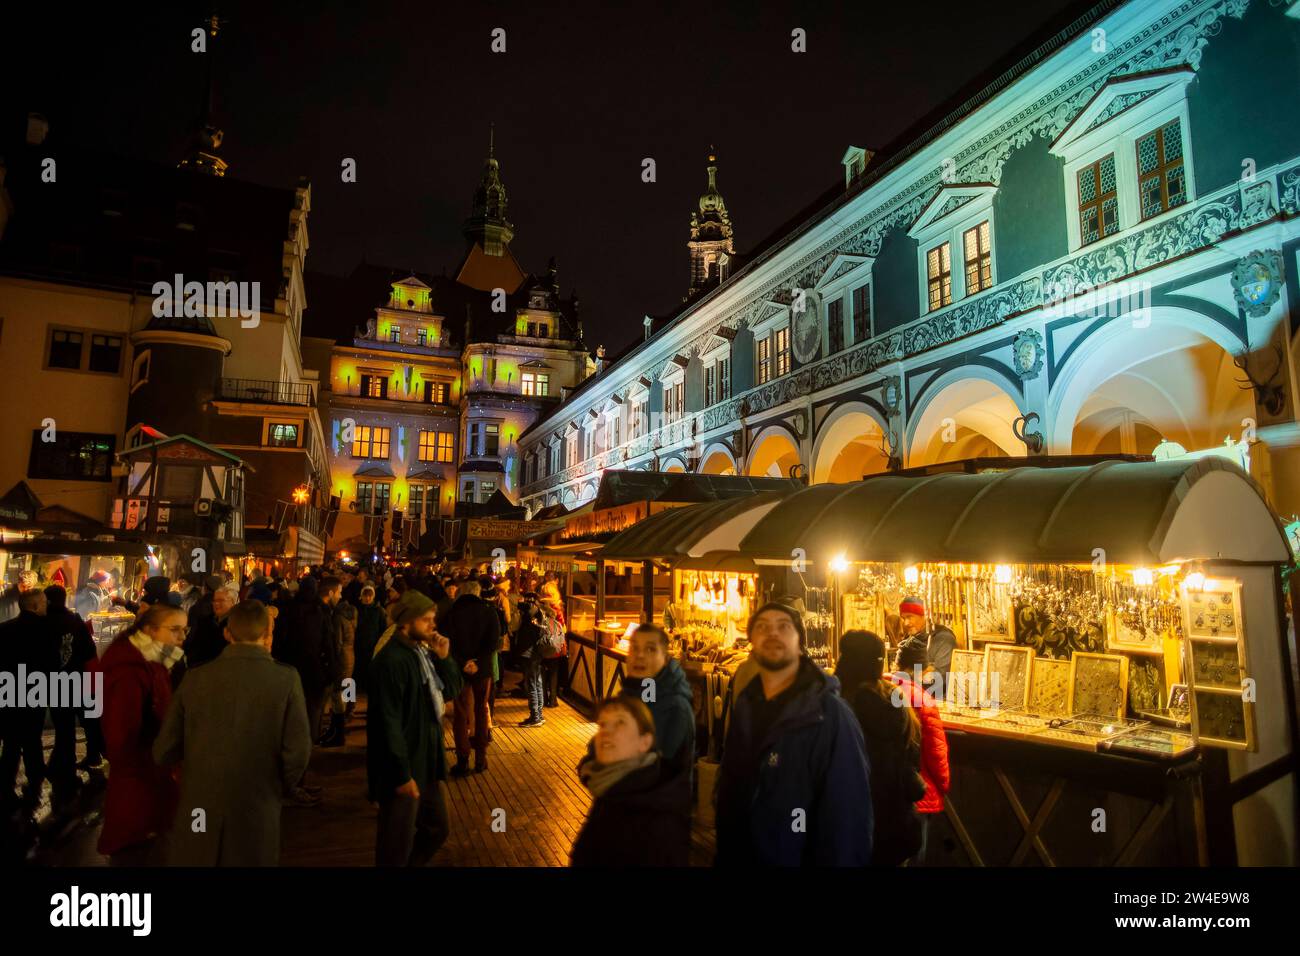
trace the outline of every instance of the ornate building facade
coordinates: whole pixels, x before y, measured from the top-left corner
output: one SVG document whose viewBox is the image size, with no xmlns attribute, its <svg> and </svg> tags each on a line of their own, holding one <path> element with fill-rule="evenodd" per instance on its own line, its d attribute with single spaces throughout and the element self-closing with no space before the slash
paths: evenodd
<svg viewBox="0 0 1300 956">
<path fill-rule="evenodd" d="M 1103 0 L 1060 32 L 1040 39 L 974 96 L 950 103 L 914 128 L 927 131 L 874 153 L 855 147 L 845 152 L 843 187 L 709 291 L 699 296 L 522 435 L 523 503 L 530 510 L 590 501 L 606 468 L 804 476 L 812 482 L 847 481 L 884 470 L 991 456 L 1228 453 L 1247 463 L 1281 514 L 1300 510 L 1300 428 L 1297 424 L 1297 250 L 1300 246 L 1300 132 L 1276 105 L 1294 100 L 1300 45 L 1297 4 L 1283 0 Z"/>
<path fill-rule="evenodd" d="M 330 550 L 357 550 L 398 539 L 413 547 L 431 528 L 433 520 L 457 516 L 457 504 L 484 505 L 499 494 L 517 501 L 520 482 L 519 436 L 596 369 L 583 341 L 577 296 L 562 297 L 554 260 L 540 277 L 523 272 L 510 248 L 515 229 L 507 217 L 507 198 L 492 145 L 464 230 L 468 246 L 454 277 L 362 264 L 346 279 L 312 276 L 312 296 L 322 302 L 309 322 L 318 333 L 364 320 L 366 325 L 336 339 L 313 339 L 313 361 L 331 370 L 319 401 L 330 437 L 330 494 L 339 500 L 339 515 L 330 539 Z M 379 289 L 385 290 L 383 302 L 371 306 Z"/>
</svg>

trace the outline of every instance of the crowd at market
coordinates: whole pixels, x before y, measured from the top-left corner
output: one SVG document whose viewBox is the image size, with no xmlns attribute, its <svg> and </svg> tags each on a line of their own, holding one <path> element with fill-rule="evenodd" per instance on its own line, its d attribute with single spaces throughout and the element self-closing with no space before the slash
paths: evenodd
<svg viewBox="0 0 1300 956">
<path fill-rule="evenodd" d="M 488 772 L 494 716 L 507 671 L 518 670 L 529 710 L 521 728 L 540 728 L 557 702 L 567 654 L 564 599 L 554 573 L 444 567 L 399 571 L 326 565 L 293 580 L 216 574 L 147 579 L 137 601 L 114 598 L 135 620 L 98 654 L 89 629 L 61 586 L 13 588 L 0 601 L 0 673 L 83 673 L 101 689 L 96 708 L 51 701 L 55 743 L 47 766 L 42 745 L 47 709 L 16 704 L 0 708 L 0 790 L 7 827 L 27 822 L 48 778 L 56 806 L 76 798 L 80 769 L 108 776 L 98 848 L 115 865 L 274 865 L 279 862 L 281 812 L 310 812 L 323 798 L 312 752 L 343 745 L 348 717 L 364 718 L 368 792 L 377 810 L 375 861 L 379 865 L 428 865 L 451 834 L 445 787 L 465 775 Z M 909 597 L 899 607 L 896 653 L 874 632 L 846 632 L 834 676 L 810 659 L 799 602 L 780 597 L 759 607 L 748 621 L 749 655 L 732 684 L 731 716 L 713 795 L 717 866 L 805 865 L 898 866 L 923 857 L 930 817 L 942 811 L 949 778 L 943 723 L 926 681 L 947 668 L 952 632 L 927 624 L 925 605 Z M 570 853 L 573 866 L 687 866 L 700 786 L 692 689 L 662 628 L 645 623 L 631 632 L 621 692 L 597 705 L 595 734 L 577 770 L 593 801 Z M 455 748 L 447 754 L 442 727 L 449 707 Z M 84 729 L 85 758 L 76 762 L 77 723 Z M 21 758 L 27 787 L 16 788 Z"/>
</svg>

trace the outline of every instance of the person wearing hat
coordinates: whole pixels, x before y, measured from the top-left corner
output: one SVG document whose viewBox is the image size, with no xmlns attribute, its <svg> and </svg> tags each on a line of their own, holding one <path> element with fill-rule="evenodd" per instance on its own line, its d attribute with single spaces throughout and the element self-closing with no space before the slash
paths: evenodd
<svg viewBox="0 0 1300 956">
<path fill-rule="evenodd" d="M 921 726 L 913 708 L 894 706 L 893 697 L 896 685 L 884 677 L 886 654 L 884 641 L 872 631 L 850 630 L 841 637 L 839 658 L 834 674 L 841 681 L 842 695 L 852 709 L 863 732 L 871 775 L 874 828 L 872 866 L 899 866 L 919 851 L 921 843 L 921 820 L 914 804 L 925 795 L 926 788 L 920 773 Z"/>
<path fill-rule="evenodd" d="M 950 781 L 946 736 L 940 711 L 934 697 L 915 678 L 925 672 L 928 652 L 924 640 L 919 636 L 908 639 L 900 646 L 894 671 L 887 679 L 896 686 L 890 701 L 897 708 L 909 708 L 919 721 L 921 730 L 921 749 L 920 772 L 925 785 L 925 792 L 915 805 L 921 820 L 921 837 L 920 848 L 912 859 L 919 863 L 925 858 L 930 818 L 944 810 L 943 794 L 949 791 Z"/>
<path fill-rule="evenodd" d="M 804 652 L 805 632 L 800 613 L 788 605 L 769 601 L 752 615 L 747 631 L 759 673 L 736 698 L 722 760 L 717 791 L 717 866 L 865 866 L 871 862 L 873 834 L 871 785 L 862 732 L 850 707 L 839 695 L 840 682 L 820 669 Z"/>
<path fill-rule="evenodd" d="M 928 662 L 941 681 L 946 682 L 950 671 L 952 654 L 956 647 L 956 636 L 948 627 L 941 624 L 934 624 L 927 629 L 927 608 L 920 597 L 908 596 L 899 604 L 899 613 L 903 629 L 908 638 L 918 638 L 926 643 Z"/>
<path fill-rule="evenodd" d="M 390 638 L 376 654 L 368 667 L 367 776 L 370 799 L 379 805 L 376 841 L 376 866 L 426 866 L 449 835 L 449 818 L 442 783 L 449 777 L 441 729 L 446 700 L 459 693 L 460 675 L 450 658 L 450 641 L 436 632 L 435 604 L 417 589 L 408 589 L 391 611 L 395 626 Z"/>
</svg>

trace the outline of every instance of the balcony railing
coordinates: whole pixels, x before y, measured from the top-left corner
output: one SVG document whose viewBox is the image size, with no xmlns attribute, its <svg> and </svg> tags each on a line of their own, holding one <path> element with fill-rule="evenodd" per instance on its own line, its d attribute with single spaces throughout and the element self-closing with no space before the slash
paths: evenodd
<svg viewBox="0 0 1300 956">
<path fill-rule="evenodd" d="M 310 384 L 264 380 L 228 379 L 222 378 L 218 398 L 224 400 L 300 406 L 315 406 L 315 390 Z"/>
</svg>

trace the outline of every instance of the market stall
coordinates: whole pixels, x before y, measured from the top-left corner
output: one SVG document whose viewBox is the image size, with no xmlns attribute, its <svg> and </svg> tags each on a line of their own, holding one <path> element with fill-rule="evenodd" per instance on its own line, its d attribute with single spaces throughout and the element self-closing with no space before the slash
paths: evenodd
<svg viewBox="0 0 1300 956">
<path fill-rule="evenodd" d="M 806 579 L 835 593 L 839 628 L 865 627 L 888 635 L 901 595 L 923 598 L 930 630 L 942 623 L 957 635 L 950 673 L 934 686 L 944 709 L 954 785 L 938 830 L 931 833 L 927 862 L 945 864 L 1295 864 L 1297 851 L 1295 663 L 1287 639 L 1280 570 L 1292 557 L 1281 527 L 1252 480 L 1230 462 L 1205 460 L 1143 463 L 1107 462 L 1089 467 L 1015 468 L 998 473 L 882 476 L 851 484 L 815 486 L 780 503 L 741 541 L 740 552 L 792 575 L 790 552 L 807 555 Z"/>
</svg>

